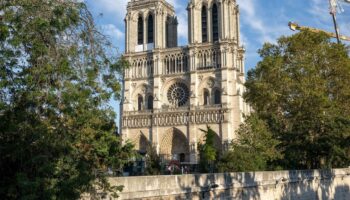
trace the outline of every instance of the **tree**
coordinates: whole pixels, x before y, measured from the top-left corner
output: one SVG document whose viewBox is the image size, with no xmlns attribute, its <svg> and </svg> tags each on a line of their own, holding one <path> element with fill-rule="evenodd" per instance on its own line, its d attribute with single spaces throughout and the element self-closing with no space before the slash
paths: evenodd
<svg viewBox="0 0 350 200">
<path fill-rule="evenodd" d="M 0 77 L 0 172 L 1 176 L 0 185 L 0 196 L 4 199 L 78 199 L 82 193 L 99 189 L 107 191 L 115 191 L 121 187 L 112 187 L 108 184 L 105 174 L 107 168 L 118 170 L 127 162 L 132 149 L 132 145 L 123 146 L 120 139 L 115 134 L 115 115 L 108 103 L 113 96 L 119 97 L 120 84 L 117 79 L 118 72 L 122 69 L 115 56 L 111 56 L 108 52 L 115 53 L 104 36 L 99 33 L 85 4 L 75 0 L 6 0 L 0 2 Z"/>
<path fill-rule="evenodd" d="M 273 138 L 273 134 L 271 132 L 268 128 L 267 124 L 262 120 L 254 113 L 247 117 L 244 124 L 241 124 L 239 128 L 236 132 L 236 139 L 232 142 L 230 150 L 224 153 L 220 160 L 218 164 L 218 168 L 220 172 L 248 171 L 270 170 L 272 169 L 270 163 L 276 159 L 281 158 L 281 154 L 277 150 L 276 148 L 279 143 L 279 141 Z"/>
<path fill-rule="evenodd" d="M 216 161 L 219 153 L 219 148 L 215 146 L 215 137 L 217 134 L 208 125 L 206 130 L 201 129 L 201 131 L 205 133 L 204 139 L 204 143 L 200 143 L 198 144 L 198 148 L 200 160 L 200 168 L 201 172 L 205 173 L 210 172 L 214 172 L 214 161 Z"/>
<path fill-rule="evenodd" d="M 161 159 L 157 152 L 156 148 L 150 144 L 149 143 L 147 150 L 146 159 L 145 157 L 146 167 L 145 171 L 146 175 L 160 175 L 161 173 Z"/>
<path fill-rule="evenodd" d="M 340 167 L 347 167 L 350 163 L 350 149 L 349 145 L 350 139 L 350 86 L 350 62 L 348 49 L 345 45 L 333 43 L 324 33 L 313 33 L 304 31 L 289 37 L 281 37 L 276 44 L 265 44 L 259 52 L 262 59 L 255 68 L 248 72 L 246 84 L 247 91 L 244 96 L 247 102 L 251 104 L 259 117 L 268 123 L 269 128 L 281 143 L 278 147 L 284 155 L 284 159 L 280 160 L 279 164 L 288 169 L 302 169 Z"/>
</svg>

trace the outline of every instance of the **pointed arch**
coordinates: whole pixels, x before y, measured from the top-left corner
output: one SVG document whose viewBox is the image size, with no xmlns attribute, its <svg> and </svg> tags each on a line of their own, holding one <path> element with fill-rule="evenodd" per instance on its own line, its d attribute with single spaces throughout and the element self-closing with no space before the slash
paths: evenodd
<svg viewBox="0 0 350 200">
<path fill-rule="evenodd" d="M 144 24 L 142 15 L 139 15 L 137 25 L 137 34 L 138 32 L 137 41 L 138 45 L 142 45 L 144 41 Z"/>
<path fill-rule="evenodd" d="M 154 99 L 152 95 L 149 95 L 147 99 L 147 109 L 149 110 L 153 110 L 153 103 Z"/>
<path fill-rule="evenodd" d="M 219 89 L 215 89 L 214 92 L 214 103 L 215 105 L 220 104 L 221 104 L 221 91 Z"/>
<path fill-rule="evenodd" d="M 150 12 L 147 20 L 147 43 L 153 43 L 154 41 L 154 20 L 152 12 L 151 14 Z"/>
<path fill-rule="evenodd" d="M 208 41 L 208 36 L 207 27 L 208 23 L 207 16 L 207 7 L 204 5 L 202 8 L 201 14 L 202 26 L 202 41 L 203 43 Z"/>
<path fill-rule="evenodd" d="M 134 144 L 134 149 L 140 153 L 146 153 L 147 149 L 148 145 L 149 147 L 150 142 L 141 130 L 140 133 L 136 134 L 134 138 L 131 139 L 131 143 Z"/>
<path fill-rule="evenodd" d="M 220 151 L 222 150 L 222 140 L 220 135 L 217 135 L 219 134 L 215 132 L 213 140 L 214 140 L 214 145 L 216 148 L 217 149 Z M 205 142 L 205 133 L 201 133 L 203 134 L 199 137 L 199 143 L 204 144 Z M 206 130 L 205 128 L 204 130 Z"/>
<path fill-rule="evenodd" d="M 209 105 L 209 90 L 208 89 L 204 89 L 203 92 L 203 105 Z"/>
<path fill-rule="evenodd" d="M 219 18 L 218 7 L 216 3 L 214 3 L 212 7 L 212 30 L 213 42 L 215 42 L 219 40 Z"/>
<path fill-rule="evenodd" d="M 143 107 L 143 99 L 142 95 L 139 94 L 138 97 L 138 111 L 141 111 Z"/>
<path fill-rule="evenodd" d="M 186 156 L 184 160 L 189 160 L 189 155 L 190 151 L 188 140 L 184 133 L 178 129 L 176 128 L 171 128 L 165 132 L 160 144 L 160 155 L 164 157 L 167 160 L 171 160 L 176 159 L 180 160 L 180 157 Z"/>
</svg>

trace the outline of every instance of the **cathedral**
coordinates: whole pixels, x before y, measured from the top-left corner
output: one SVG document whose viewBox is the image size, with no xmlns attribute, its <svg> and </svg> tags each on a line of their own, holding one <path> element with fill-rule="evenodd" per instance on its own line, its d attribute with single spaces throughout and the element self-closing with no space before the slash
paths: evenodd
<svg viewBox="0 0 350 200">
<path fill-rule="evenodd" d="M 124 141 L 130 141 L 141 154 L 146 153 L 149 144 L 153 145 L 164 162 L 175 160 L 187 164 L 198 164 L 198 153 L 197 146 L 203 139 L 208 126 L 216 132 L 215 143 L 219 149 L 224 150 L 228 148 L 228 144 L 235 138 L 235 132 L 243 121 L 245 115 L 250 112 L 250 108 L 244 101 L 243 97 L 245 77 L 244 72 L 244 49 L 240 44 L 239 8 L 235 0 L 189 0 L 187 8 L 188 16 L 188 36 L 189 44 L 185 46 L 178 46 L 177 31 L 178 22 L 173 6 L 165 0 L 131 0 L 127 6 L 127 13 L 125 19 L 125 52 L 124 57 L 130 65 L 124 70 L 123 79 L 123 95 L 121 105 L 121 135 Z"/>
</svg>

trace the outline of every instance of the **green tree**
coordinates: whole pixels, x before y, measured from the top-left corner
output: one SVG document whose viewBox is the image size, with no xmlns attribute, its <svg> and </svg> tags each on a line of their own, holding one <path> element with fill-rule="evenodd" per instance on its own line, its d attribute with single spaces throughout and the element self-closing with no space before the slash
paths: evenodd
<svg viewBox="0 0 350 200">
<path fill-rule="evenodd" d="M 107 105 L 112 96 L 119 97 L 120 85 L 117 78 L 121 68 L 108 41 L 99 33 L 94 24 L 93 19 L 85 4 L 74 0 L 1 0 L 0 5 L 0 154 L 0 196 L 4 199 L 78 199 L 82 193 L 93 192 L 95 188 L 107 191 L 115 191 L 122 187 L 112 187 L 108 184 L 105 174 L 106 169 L 120 170 L 127 161 L 131 153 L 132 145 L 123 146 L 120 139 L 114 133 L 116 129 L 115 122 L 115 115 L 112 108 Z"/>
<path fill-rule="evenodd" d="M 250 103 L 261 119 L 267 122 L 270 130 L 281 143 L 278 147 L 284 155 L 284 159 L 280 160 L 279 164 L 285 168 L 292 169 L 343 167 L 349 166 L 350 162 L 350 100 L 350 63 L 348 47 L 332 42 L 324 33 L 313 33 L 305 31 L 289 37 L 281 37 L 276 44 L 265 44 L 259 52 L 262 59 L 255 68 L 248 72 L 246 84 L 247 91 L 244 96 L 247 102 Z"/>
<path fill-rule="evenodd" d="M 271 170 L 271 162 L 281 157 L 281 155 L 276 148 L 279 143 L 279 141 L 273 138 L 273 135 L 264 121 L 260 119 L 255 113 L 247 117 L 244 124 L 240 125 L 239 129 L 236 132 L 236 138 L 231 145 L 231 149 L 223 154 L 218 164 L 218 168 L 220 172 L 248 171 Z"/>
<path fill-rule="evenodd" d="M 145 159 L 146 164 L 146 168 L 145 171 L 146 175 L 157 175 L 161 174 L 161 159 L 159 155 L 158 156 L 156 148 L 152 145 L 150 143 L 147 149 L 147 153 Z"/>
<path fill-rule="evenodd" d="M 206 130 L 201 129 L 201 131 L 205 133 L 204 139 L 204 143 L 198 143 L 198 148 L 200 160 L 200 164 L 199 162 L 201 172 L 206 173 L 210 172 L 214 172 L 215 168 L 215 161 L 216 161 L 219 154 L 219 148 L 215 146 L 215 137 L 217 134 L 208 125 Z"/>
</svg>

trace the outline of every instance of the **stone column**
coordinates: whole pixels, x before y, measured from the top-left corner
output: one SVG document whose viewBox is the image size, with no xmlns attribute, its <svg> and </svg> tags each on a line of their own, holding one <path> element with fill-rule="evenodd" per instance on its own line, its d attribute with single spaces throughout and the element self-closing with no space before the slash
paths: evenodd
<svg viewBox="0 0 350 200">
<path fill-rule="evenodd" d="M 211 9 L 209 5 L 208 4 L 207 11 L 207 34 L 208 42 L 212 42 L 213 41 L 212 36 L 212 18 Z"/>
</svg>

